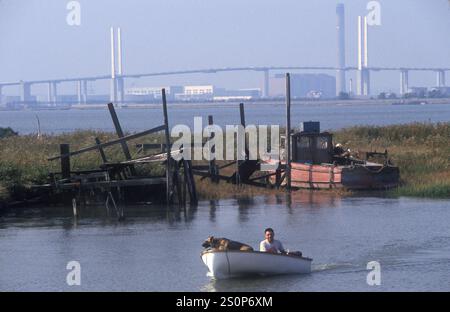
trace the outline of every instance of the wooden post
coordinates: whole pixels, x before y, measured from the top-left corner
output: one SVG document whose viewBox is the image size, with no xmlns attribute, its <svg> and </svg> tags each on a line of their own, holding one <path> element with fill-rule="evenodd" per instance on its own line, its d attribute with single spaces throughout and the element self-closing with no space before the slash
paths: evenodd
<svg viewBox="0 0 450 312">
<path fill-rule="evenodd" d="M 286 152 L 287 150 L 286 157 L 286 172 L 287 184 L 287 188 L 290 192 L 291 188 L 291 100 L 290 79 L 290 75 L 288 72 L 286 75 L 286 119 L 287 117 L 286 126 Z"/>
<path fill-rule="evenodd" d="M 240 112 L 240 119 L 241 125 L 244 129 L 244 150 L 246 154 L 246 160 L 247 158 L 247 143 L 245 131 L 246 124 L 245 115 L 244 104 L 240 102 L 239 106 Z M 240 172 L 243 161 L 237 159 L 236 164 L 237 165 L 236 172 L 236 184 L 240 186 L 241 182 Z M 237 156 L 240 151 L 239 148 L 239 144 L 237 144 Z M 238 135 L 238 140 L 236 141 L 239 141 L 239 132 Z"/>
<path fill-rule="evenodd" d="M 103 148 L 99 145 L 101 145 L 101 142 L 99 138 L 97 136 L 95 139 L 97 145 L 99 146 L 98 149 L 101 156 L 102 160 L 104 164 L 108 162 L 105 154 Z"/>
<path fill-rule="evenodd" d="M 209 161 L 209 173 L 211 177 L 211 181 L 214 182 L 218 182 L 216 168 L 215 158 Z M 208 117 L 208 122 L 209 126 L 212 126 L 214 124 L 213 117 L 214 116 L 210 115 Z M 210 152 L 215 154 L 216 148 L 215 150 L 215 145 L 211 148 Z M 215 136 L 215 133 L 211 133 L 210 139 L 212 140 Z M 210 146 L 207 147 L 210 148 Z"/>
<path fill-rule="evenodd" d="M 187 196 L 187 183 L 186 172 L 186 168 L 183 163 L 183 161 L 180 161 L 180 163 L 179 168 L 180 166 L 180 169 L 182 164 L 184 169 L 183 168 L 184 175 L 183 173 L 182 179 L 183 183 L 182 184 L 182 192 L 183 204 L 184 208 L 186 206 Z"/>
<path fill-rule="evenodd" d="M 167 105 L 166 92 L 164 88 L 163 87 L 162 92 L 163 109 L 164 121 L 165 134 L 166 148 L 167 157 L 166 168 L 166 198 L 167 204 L 170 204 L 171 178 L 170 168 L 171 160 L 171 153 L 170 138 L 169 125 L 168 116 Z"/>
<path fill-rule="evenodd" d="M 187 160 L 183 159 L 183 163 L 185 176 L 187 183 L 190 199 L 190 204 L 197 204 L 198 202 L 197 194 L 196 189 L 195 182 L 192 171 L 192 164 L 190 160 Z"/>
<path fill-rule="evenodd" d="M 122 129 L 118 118 L 113 103 L 109 103 L 108 106 L 116 131 L 117 134 L 120 139 L 124 137 L 124 134 Z M 122 147 L 123 152 L 127 161 L 132 160 L 131 154 L 130 152 L 126 141 L 121 141 L 120 143 Z M 129 168 L 131 173 L 134 176 L 136 176 L 136 171 L 134 166 L 132 165 L 131 164 Z"/>
<path fill-rule="evenodd" d="M 65 179 L 70 179 L 71 166 L 70 161 L 70 156 L 66 156 L 61 158 L 61 168 L 62 178 Z M 61 155 L 65 155 L 70 154 L 70 145 L 68 144 L 60 144 L 60 153 Z"/>
<path fill-rule="evenodd" d="M 123 138 L 124 136 L 121 126 L 116 113 L 113 103 L 109 103 L 108 106 L 116 131 L 117 134 L 119 138 Z M 122 147 L 126 160 L 131 160 L 132 158 L 127 144 L 126 141 L 125 141 L 120 142 L 120 143 Z"/>
<path fill-rule="evenodd" d="M 241 124 L 245 129 L 246 125 L 245 114 L 244 108 L 244 104 L 242 103 L 240 103 L 240 116 Z"/>
</svg>

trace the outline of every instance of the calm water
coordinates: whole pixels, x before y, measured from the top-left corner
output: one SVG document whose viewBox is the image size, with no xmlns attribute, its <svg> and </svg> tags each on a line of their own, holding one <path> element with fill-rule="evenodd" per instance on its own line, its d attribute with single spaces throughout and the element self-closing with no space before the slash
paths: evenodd
<svg viewBox="0 0 450 312">
<path fill-rule="evenodd" d="M 103 209 L 83 211 L 76 225 L 70 215 L 70 209 L 52 209 L 28 211 L 21 214 L 8 214 L 0 217 L 0 290 L 86 291 L 90 290 L 163 291 L 411 291 L 450 290 L 450 206 L 448 201 L 369 197 L 342 197 L 325 193 L 298 192 L 291 199 L 285 195 L 272 195 L 240 200 L 233 199 L 199 203 L 198 207 L 186 211 L 170 210 L 153 206 L 127 207 L 125 211 L 128 218 L 123 224 L 105 216 Z M 206 268 L 200 260 L 201 244 L 208 235 L 223 236 L 256 245 L 263 237 L 263 229 L 271 225 L 287 249 L 300 250 L 313 259 L 313 274 L 262 278 L 252 278 L 215 281 L 206 276 Z M 66 285 L 67 263 L 75 259 L 81 263 L 82 286 L 74 289 Z M 381 286 L 368 286 L 366 264 L 373 259 L 381 263 Z"/>
<path fill-rule="evenodd" d="M 415 122 L 448 122 L 450 118 L 450 104 L 420 105 L 365 105 L 361 104 L 341 105 L 324 103 L 316 104 L 297 104 L 292 106 L 292 124 L 296 126 L 303 121 L 316 120 L 321 121 L 322 129 L 329 129 L 334 130 L 355 125 L 384 125 Z M 23 134 L 37 132 L 37 123 L 36 114 L 39 118 L 42 132 L 51 133 L 69 132 L 78 129 L 95 129 L 109 131 L 114 131 L 112 122 L 107 110 L 71 110 L 49 111 L 0 111 L 0 128 L 9 126 Z M 209 104 L 177 104 L 169 105 L 169 117 L 171 126 L 178 124 L 186 124 L 193 128 L 193 117 L 202 116 L 205 124 L 209 115 L 214 115 L 215 123 L 221 126 L 240 123 L 239 108 L 237 104 Z M 140 131 L 152 128 L 163 123 L 161 105 L 153 104 L 147 109 L 122 109 L 117 112 L 124 130 L 129 131 Z M 285 125 L 285 105 L 281 103 L 274 104 L 264 103 L 248 103 L 246 107 L 246 118 L 247 124 L 274 124 Z"/>
</svg>

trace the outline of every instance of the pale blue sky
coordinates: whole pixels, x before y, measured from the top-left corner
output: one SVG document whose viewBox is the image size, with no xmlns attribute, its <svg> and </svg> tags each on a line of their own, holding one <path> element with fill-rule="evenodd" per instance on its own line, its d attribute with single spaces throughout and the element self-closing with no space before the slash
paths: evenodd
<svg viewBox="0 0 450 312">
<path fill-rule="evenodd" d="M 336 52 L 335 7 L 338 2 L 346 3 L 347 47 L 347 64 L 356 66 L 356 30 L 357 16 L 366 14 L 366 0 L 317 0 L 311 1 L 287 0 L 81 0 L 81 27 L 67 26 L 66 20 L 68 0 L 1 0 L 0 5 L 0 81 L 10 81 L 106 74 L 110 71 L 109 48 L 109 26 L 122 26 L 124 51 L 124 68 L 126 73 L 133 73 L 219 67 L 245 66 L 306 65 L 336 65 Z M 450 66 L 450 10 L 447 0 L 380 0 L 382 7 L 382 26 L 371 27 L 370 50 L 370 64 L 382 66 Z M 263 81 L 260 73 L 234 73 L 209 76 L 204 75 L 160 78 L 132 82 L 138 85 L 152 85 L 202 83 L 212 83 L 226 87 L 259 87 Z M 391 87 L 394 91 L 398 91 L 398 74 L 373 74 L 374 90 Z M 411 85 L 434 85 L 435 74 L 411 74 Z"/>
</svg>

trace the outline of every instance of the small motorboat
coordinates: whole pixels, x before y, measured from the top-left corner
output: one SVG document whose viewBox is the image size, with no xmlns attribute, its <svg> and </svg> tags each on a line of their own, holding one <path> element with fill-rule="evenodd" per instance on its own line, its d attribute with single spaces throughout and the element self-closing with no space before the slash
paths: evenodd
<svg viewBox="0 0 450 312">
<path fill-rule="evenodd" d="M 222 279 L 245 276 L 252 275 L 270 275 L 293 274 L 307 274 L 311 272 L 311 267 L 312 259 L 306 258 L 301 256 L 285 254 L 274 254 L 265 252 L 253 251 L 224 251 L 209 249 L 201 252 L 201 257 L 203 261 L 208 268 L 208 276 L 218 279 Z"/>
</svg>

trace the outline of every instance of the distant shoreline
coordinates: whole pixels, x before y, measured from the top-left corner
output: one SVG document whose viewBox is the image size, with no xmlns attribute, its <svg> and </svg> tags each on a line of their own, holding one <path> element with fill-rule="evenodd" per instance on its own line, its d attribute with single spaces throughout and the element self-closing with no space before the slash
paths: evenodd
<svg viewBox="0 0 450 312">
<path fill-rule="evenodd" d="M 331 100 L 293 100 L 291 105 L 315 105 L 319 106 L 330 105 L 355 106 L 362 105 L 423 105 L 450 104 L 450 98 L 426 99 L 413 98 L 409 99 L 373 99 Z M 285 100 L 279 99 L 273 100 L 234 101 L 220 102 L 168 102 L 169 106 L 186 107 L 195 107 L 212 106 L 223 107 L 232 106 L 243 102 L 247 105 L 283 105 Z M 102 104 L 85 104 L 68 105 L 57 107 L 26 108 L 24 109 L 9 109 L 5 107 L 0 107 L 0 111 L 35 111 L 58 110 L 90 110 L 107 109 L 107 103 Z M 118 106 L 123 109 L 149 109 L 157 107 L 160 107 L 161 103 L 148 103 L 144 104 L 138 103 L 126 103 Z"/>
</svg>

